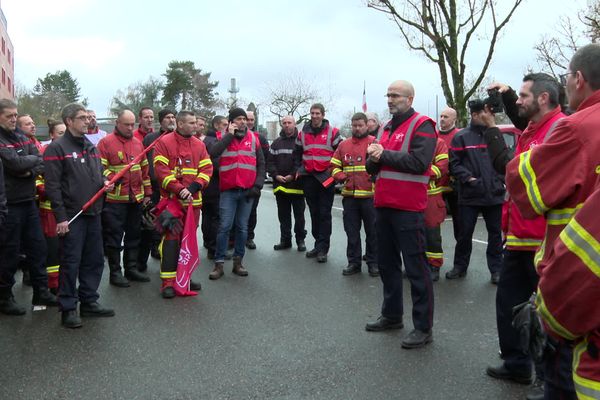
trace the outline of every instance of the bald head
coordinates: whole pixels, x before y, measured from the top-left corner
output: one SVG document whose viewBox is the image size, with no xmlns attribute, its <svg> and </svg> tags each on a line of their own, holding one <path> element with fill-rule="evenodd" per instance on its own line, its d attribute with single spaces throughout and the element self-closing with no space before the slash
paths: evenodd
<svg viewBox="0 0 600 400">
<path fill-rule="evenodd" d="M 289 115 L 282 118 L 281 121 L 282 130 L 286 136 L 290 137 L 291 136 L 295 133 L 295 129 L 296 125 L 294 116 Z"/>
<path fill-rule="evenodd" d="M 136 118 L 135 114 L 129 110 L 123 110 L 118 114 L 116 122 L 116 130 L 122 137 L 129 138 L 133 137 L 133 132 L 135 128 L 135 124 Z"/>
<path fill-rule="evenodd" d="M 253 111 L 246 111 L 247 121 L 247 128 L 253 131 L 254 130 L 255 122 L 255 115 Z"/>
<path fill-rule="evenodd" d="M 441 131 L 445 131 L 444 132 L 452 130 L 455 126 L 456 121 L 457 117 L 457 113 L 456 110 L 450 107 L 446 107 L 440 115 L 439 127 Z"/>
<path fill-rule="evenodd" d="M 386 94 L 389 112 L 393 115 L 403 114 L 409 110 L 412 106 L 415 92 L 413 86 L 410 82 L 402 80 L 398 80 L 391 83 Z"/>
</svg>

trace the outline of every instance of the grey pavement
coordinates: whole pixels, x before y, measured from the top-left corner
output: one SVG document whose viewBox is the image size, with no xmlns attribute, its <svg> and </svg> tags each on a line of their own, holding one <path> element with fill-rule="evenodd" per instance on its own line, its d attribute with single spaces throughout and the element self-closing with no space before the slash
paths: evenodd
<svg viewBox="0 0 600 400">
<path fill-rule="evenodd" d="M 245 264 L 250 274 L 245 279 L 231 274 L 231 262 L 226 262 L 226 275 L 218 281 L 208 281 L 211 263 L 205 259 L 193 277 L 204 285 L 199 296 L 164 300 L 159 295 L 158 263 L 154 260 L 150 264 L 151 282 L 124 289 L 108 286 L 107 270 L 101 285 L 101 303 L 116 308 L 116 318 L 84 319 L 84 327 L 75 331 L 60 327 L 60 315 L 53 309 L 28 313 L 23 317 L 0 316 L 0 399 L 411 399 L 525 399 L 526 387 L 495 380 L 486 376 L 485 366 L 499 363 L 495 316 L 495 286 L 491 285 L 485 261 L 485 245 L 475 242 L 468 277 L 457 282 L 442 279 L 435 284 L 434 343 L 423 349 L 401 350 L 401 340 L 412 328 L 409 284 L 405 282 L 405 329 L 393 332 L 373 333 L 364 331 L 365 323 L 378 318 L 383 288 L 380 281 L 365 274 L 343 277 L 340 272 L 345 265 L 345 239 L 340 210 L 334 209 L 332 246 L 327 264 L 319 264 L 293 249 L 275 253 L 271 247 L 280 239 L 274 198 L 268 186 L 260 201 L 256 244 L 259 249 L 246 251 Z M 446 272 L 451 264 L 454 241 L 447 221 L 443 227 Z M 31 289 L 18 283 L 15 288 L 16 299 L 23 304 L 31 302 Z M 478 241 L 486 241 L 485 230 L 479 224 L 475 236 Z M 313 242 L 309 233 L 307 244 L 309 250 Z M 338 197 L 334 207 L 342 207 Z"/>
</svg>

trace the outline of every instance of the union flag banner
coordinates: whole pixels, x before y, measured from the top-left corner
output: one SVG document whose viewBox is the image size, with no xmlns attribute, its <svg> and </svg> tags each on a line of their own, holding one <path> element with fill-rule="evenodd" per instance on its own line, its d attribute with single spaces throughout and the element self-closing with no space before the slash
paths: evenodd
<svg viewBox="0 0 600 400">
<path fill-rule="evenodd" d="M 197 229 L 192 202 L 190 202 L 186 213 L 184 226 L 183 230 L 177 269 L 175 283 L 174 287 L 175 291 L 178 296 L 196 296 L 198 293 L 189 289 L 192 274 L 200 262 L 198 248 L 196 231 Z"/>
</svg>

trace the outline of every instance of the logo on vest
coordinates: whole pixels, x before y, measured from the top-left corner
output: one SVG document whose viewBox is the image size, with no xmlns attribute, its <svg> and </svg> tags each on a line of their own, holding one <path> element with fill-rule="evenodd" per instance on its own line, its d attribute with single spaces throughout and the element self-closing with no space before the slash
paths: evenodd
<svg viewBox="0 0 600 400">
<path fill-rule="evenodd" d="M 399 141 L 403 140 L 403 139 L 405 135 L 404 133 L 398 133 L 394 135 L 395 139 L 395 140 Z"/>
<path fill-rule="evenodd" d="M 321 137 L 322 140 L 326 140 L 327 138 L 327 134 L 322 134 Z"/>
<path fill-rule="evenodd" d="M 537 140 L 534 140 L 529 144 L 529 148 L 530 150 L 537 146 L 539 143 L 538 144 Z"/>
<path fill-rule="evenodd" d="M 251 142 L 249 140 L 246 140 L 246 142 L 245 140 L 243 144 L 245 144 L 243 145 L 249 148 L 251 147 Z"/>
</svg>

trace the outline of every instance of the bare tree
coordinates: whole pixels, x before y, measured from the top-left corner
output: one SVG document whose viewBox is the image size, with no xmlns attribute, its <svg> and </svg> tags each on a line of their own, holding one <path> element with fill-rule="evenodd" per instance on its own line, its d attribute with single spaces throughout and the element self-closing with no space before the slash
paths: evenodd
<svg viewBox="0 0 600 400">
<path fill-rule="evenodd" d="M 398 1 L 384 0 L 367 0 L 367 6 L 385 14 L 397 25 L 407 46 L 412 50 L 419 52 L 438 66 L 442 88 L 447 104 L 456 109 L 460 123 L 466 123 L 466 103 L 482 81 L 490 64 L 499 35 L 523 0 L 514 0 L 503 2 L 509 9 L 502 17 L 497 9 L 497 1 L 493 0 L 402 0 Z M 468 51 L 475 40 L 482 36 L 484 30 L 489 33 L 488 44 L 483 59 L 483 63 L 475 74 L 475 79 L 471 87 L 465 84 Z"/>
<path fill-rule="evenodd" d="M 294 116 L 297 125 L 307 120 L 310 113 L 309 107 L 320 99 L 320 93 L 312 84 L 300 75 L 290 75 L 284 77 L 268 88 L 268 100 L 267 102 L 270 112 L 278 117 L 279 121 L 284 117 L 288 115 Z"/>
<path fill-rule="evenodd" d="M 568 68 L 569 61 L 578 48 L 590 42 L 596 42 L 600 41 L 600 0 L 598 0 L 579 12 L 576 20 L 569 17 L 560 17 L 557 27 L 551 35 L 544 35 L 538 43 L 534 46 L 538 63 L 543 70 L 558 78 L 558 75 Z"/>
</svg>

